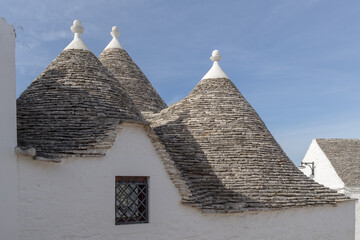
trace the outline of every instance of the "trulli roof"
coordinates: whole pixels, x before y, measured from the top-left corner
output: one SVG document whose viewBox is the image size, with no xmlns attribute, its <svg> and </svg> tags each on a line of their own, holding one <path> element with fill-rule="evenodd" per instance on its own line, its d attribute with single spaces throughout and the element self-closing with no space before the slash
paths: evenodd
<svg viewBox="0 0 360 240">
<path fill-rule="evenodd" d="M 189 191 L 180 191 L 183 203 L 200 208 L 204 211 L 217 212 L 237 212 L 249 210 L 271 209 L 331 204 L 348 199 L 343 195 L 335 192 L 309 179 L 293 164 L 273 137 L 259 116 L 222 70 L 219 65 L 215 64 L 216 70 L 212 69 L 199 83 L 187 97 L 157 114 L 153 115 L 151 126 L 168 152 L 178 173 L 175 177 L 174 171 L 168 171 L 174 182 L 184 181 Z M 222 79 L 217 76 L 226 76 Z"/>
<path fill-rule="evenodd" d="M 156 113 L 167 107 L 165 103 L 154 88 L 150 82 L 141 70 L 119 43 L 115 34 L 114 28 L 118 29 L 114 25 L 112 33 L 113 39 L 100 55 L 99 58 L 103 65 L 107 67 L 110 71 L 119 81 L 140 111 L 147 112 Z"/>
<path fill-rule="evenodd" d="M 347 187 L 360 187 L 360 139 L 315 139 L 331 163 L 337 173 Z"/>
<path fill-rule="evenodd" d="M 88 50 L 78 41 L 74 48 L 71 43 L 31 84 L 21 95 L 17 100 L 17 119 L 18 147 L 23 148 L 35 147 L 36 153 L 35 157 L 55 160 L 63 157 L 76 156 L 103 156 L 107 148 L 110 148 L 114 140 L 114 131 L 120 122 L 127 122 L 143 124 L 147 124 L 140 112 L 131 100 L 119 82 L 100 62 L 92 52 Z"/>
</svg>

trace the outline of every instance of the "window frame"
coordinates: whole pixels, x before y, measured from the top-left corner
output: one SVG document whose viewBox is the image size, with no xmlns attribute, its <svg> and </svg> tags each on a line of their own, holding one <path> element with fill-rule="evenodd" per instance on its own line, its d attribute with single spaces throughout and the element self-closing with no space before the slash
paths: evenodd
<svg viewBox="0 0 360 240">
<path fill-rule="evenodd" d="M 149 221 L 149 176 L 115 176 L 115 225 L 137 224 L 148 223 Z M 118 193 L 118 185 L 128 186 L 130 190 L 128 191 L 124 188 Z M 125 217 L 128 213 L 129 209 L 133 213 L 133 217 Z M 132 193 L 138 194 L 136 199 L 132 199 Z M 119 199 L 122 192 L 126 195 L 122 195 L 125 199 Z M 134 211 L 133 207 L 134 203 L 138 209 Z M 116 216 L 120 214 L 124 217 L 122 218 Z M 126 205 L 121 206 L 121 202 L 122 204 L 126 201 Z M 134 201 L 129 203 L 129 199 L 132 200 Z M 121 211 L 123 208 L 124 212 Z"/>
</svg>

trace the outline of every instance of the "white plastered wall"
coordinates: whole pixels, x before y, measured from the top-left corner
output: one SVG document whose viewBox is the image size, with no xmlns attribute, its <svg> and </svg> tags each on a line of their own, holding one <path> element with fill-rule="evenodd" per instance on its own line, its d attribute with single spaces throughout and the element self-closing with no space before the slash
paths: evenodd
<svg viewBox="0 0 360 240">
<path fill-rule="evenodd" d="M 354 201 L 342 202 L 336 207 L 331 206 L 290 209 L 286 210 L 251 213 L 225 214 L 203 214 L 197 209 L 180 204 L 180 195 L 169 178 L 162 162 L 142 126 L 123 124 L 123 128 L 118 135 L 114 146 L 107 152 L 107 156 L 103 158 L 86 159 L 76 158 L 64 160 L 60 163 L 55 163 L 36 161 L 21 156 L 17 157 L 20 180 L 20 222 L 21 226 L 20 235 L 22 240 L 51 240 L 78 239 L 97 240 L 101 239 L 112 240 L 146 240 L 167 240 L 184 239 L 188 240 L 215 239 L 329 239 L 339 240 L 354 239 Z M 118 225 L 114 224 L 114 176 L 132 176 L 150 176 L 149 187 L 150 223 L 146 224 Z"/>
<path fill-rule="evenodd" d="M 15 68 L 15 35 L 14 28 L 3 19 L 0 17 L 0 94 L 0 109 L 1 113 L 0 118 L 0 161 L 1 165 L 0 170 L 0 240 L 17 240 L 17 181 L 16 158 L 14 151 L 16 144 L 16 91 Z"/>
<path fill-rule="evenodd" d="M 355 226 L 355 240 L 360 240 L 360 188 L 358 187 L 345 187 L 345 194 L 350 197 L 354 199 L 357 199 L 357 201 L 355 209 L 355 219 L 356 217 Z"/>
</svg>

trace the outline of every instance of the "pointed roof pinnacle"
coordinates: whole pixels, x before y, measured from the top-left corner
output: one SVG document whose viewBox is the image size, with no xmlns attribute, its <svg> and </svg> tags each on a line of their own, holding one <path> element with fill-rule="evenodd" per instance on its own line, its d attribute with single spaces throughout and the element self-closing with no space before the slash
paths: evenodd
<svg viewBox="0 0 360 240">
<path fill-rule="evenodd" d="M 70 28 L 71 30 L 74 34 L 74 38 L 73 41 L 63 50 L 72 49 L 81 49 L 90 51 L 90 50 L 82 40 L 81 37 L 82 32 L 83 34 L 84 28 L 79 20 L 74 20 L 73 24 Z"/>
<path fill-rule="evenodd" d="M 112 48 L 124 49 L 123 48 L 118 39 L 118 38 L 120 34 L 119 30 L 117 26 L 113 26 L 112 29 L 112 31 L 110 33 L 113 38 L 109 44 L 108 44 L 104 50 Z"/>
<path fill-rule="evenodd" d="M 214 62 L 212 67 L 206 74 L 202 79 L 217 78 L 224 78 L 229 79 L 229 78 L 225 72 L 223 71 L 218 62 L 219 61 L 223 58 L 220 55 L 220 51 L 218 50 L 214 50 L 210 59 Z"/>
</svg>

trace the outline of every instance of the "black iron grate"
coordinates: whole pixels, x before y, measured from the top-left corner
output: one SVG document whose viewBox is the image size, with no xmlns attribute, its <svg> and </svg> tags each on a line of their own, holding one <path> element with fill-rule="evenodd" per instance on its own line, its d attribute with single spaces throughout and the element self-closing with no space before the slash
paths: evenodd
<svg viewBox="0 0 360 240">
<path fill-rule="evenodd" d="M 148 223 L 148 188 L 147 177 L 116 177 L 115 186 L 115 221 L 116 225 L 122 224 L 141 223 Z"/>
</svg>

